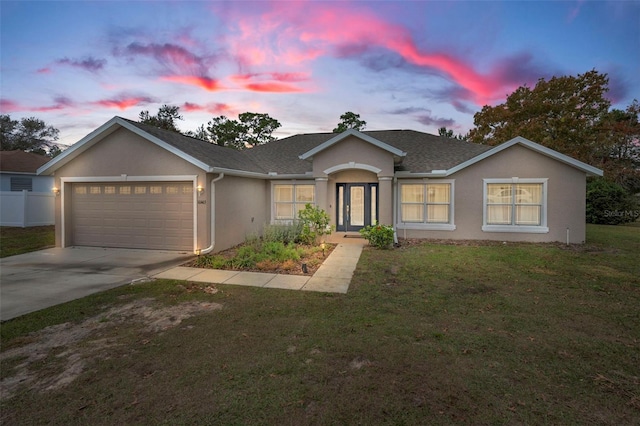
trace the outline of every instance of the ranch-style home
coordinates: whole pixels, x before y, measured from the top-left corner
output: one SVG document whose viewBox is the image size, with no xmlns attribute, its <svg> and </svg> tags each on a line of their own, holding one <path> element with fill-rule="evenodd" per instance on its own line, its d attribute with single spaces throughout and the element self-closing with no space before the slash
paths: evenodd
<svg viewBox="0 0 640 426">
<path fill-rule="evenodd" d="M 191 251 L 198 254 L 223 250 L 243 242 L 247 235 L 260 234 L 265 224 L 291 222 L 308 202 L 327 210 L 337 233 L 352 233 L 372 223 L 393 224 L 399 238 L 473 239 L 511 241 L 583 243 L 585 239 L 585 193 L 587 176 L 601 176 L 603 171 L 521 137 L 490 147 L 409 130 L 300 134 L 240 152 L 115 116 L 37 171 L 41 175 L 53 175 L 56 195 L 56 245 L 61 246 L 92 246 Z"/>
</svg>

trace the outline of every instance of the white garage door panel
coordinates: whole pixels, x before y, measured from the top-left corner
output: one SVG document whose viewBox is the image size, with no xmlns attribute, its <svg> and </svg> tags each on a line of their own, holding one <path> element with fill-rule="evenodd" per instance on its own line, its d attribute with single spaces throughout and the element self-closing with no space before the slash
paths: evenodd
<svg viewBox="0 0 640 426">
<path fill-rule="evenodd" d="M 71 201 L 72 244 L 77 245 L 172 250 L 191 250 L 193 246 L 193 186 L 192 182 L 142 183 L 133 184 L 95 184 L 73 184 Z"/>
</svg>

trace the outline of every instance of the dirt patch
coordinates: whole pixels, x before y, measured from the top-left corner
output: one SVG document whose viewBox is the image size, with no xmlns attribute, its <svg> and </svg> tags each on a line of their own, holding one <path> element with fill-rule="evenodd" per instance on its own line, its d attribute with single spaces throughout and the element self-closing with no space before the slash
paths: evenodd
<svg viewBox="0 0 640 426">
<path fill-rule="evenodd" d="M 220 309 L 222 305 L 211 302 L 186 302 L 170 306 L 160 306 L 151 298 L 144 298 L 111 308 L 96 316 L 87 319 L 80 323 L 64 323 L 48 327 L 29 335 L 25 340 L 25 344 L 0 353 L 0 361 L 3 365 L 3 376 L 0 382 L 0 400 L 11 398 L 21 387 L 27 386 L 32 390 L 43 392 L 60 388 L 74 381 L 85 369 L 88 359 L 106 357 L 105 349 L 120 345 L 116 337 L 105 338 L 101 337 L 107 329 L 115 328 L 123 324 L 143 324 L 142 332 L 159 333 L 179 325 L 182 321 L 199 313 Z"/>
</svg>

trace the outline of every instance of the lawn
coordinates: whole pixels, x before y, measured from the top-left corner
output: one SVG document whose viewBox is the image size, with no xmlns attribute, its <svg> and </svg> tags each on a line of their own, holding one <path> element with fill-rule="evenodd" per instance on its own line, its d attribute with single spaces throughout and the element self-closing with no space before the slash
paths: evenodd
<svg viewBox="0 0 640 426">
<path fill-rule="evenodd" d="M 588 244 L 580 246 L 487 243 L 452 245 L 429 242 L 386 251 L 364 250 L 348 294 L 342 295 L 201 284 L 166 280 L 126 286 L 2 323 L 2 400 L 0 421 L 4 424 L 408 424 L 640 424 L 640 227 L 588 226 Z M 45 323 L 53 326 L 38 333 Z"/>
<path fill-rule="evenodd" d="M 42 249 L 47 247 L 51 247 L 55 245 L 55 239 L 54 226 L 40 226 L 36 227 L 18 228 L 20 227 L 0 227 L 0 258 L 25 253 Z"/>
</svg>

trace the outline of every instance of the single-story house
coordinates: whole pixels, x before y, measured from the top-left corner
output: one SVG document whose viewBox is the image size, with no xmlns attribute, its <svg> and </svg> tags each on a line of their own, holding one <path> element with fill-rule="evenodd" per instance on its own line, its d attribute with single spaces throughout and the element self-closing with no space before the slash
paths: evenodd
<svg viewBox="0 0 640 426">
<path fill-rule="evenodd" d="M 33 226 L 50 225 L 54 223 L 54 198 L 51 192 L 54 180 L 53 176 L 38 176 L 36 171 L 50 160 L 48 156 L 17 150 L 10 151 L 0 151 L 0 226 L 25 227 Z"/>
<path fill-rule="evenodd" d="M 52 158 L 43 155 L 19 150 L 13 150 L 11 151 L 0 151 L 0 191 L 17 191 L 50 192 L 53 185 L 53 178 L 49 176 L 37 176 L 37 170 Z"/>
<path fill-rule="evenodd" d="M 54 175 L 56 190 L 56 244 L 62 247 L 76 245 L 193 251 L 199 253 L 219 251 L 243 242 L 247 235 L 260 234 L 265 224 L 291 222 L 308 202 L 327 210 L 338 233 L 350 233 L 374 223 L 393 225 L 399 238 L 475 239 L 513 241 L 582 243 L 585 239 L 585 193 L 587 176 L 602 176 L 601 170 L 518 136 L 494 148 L 409 130 L 363 131 L 349 130 L 342 133 L 300 134 L 241 151 L 231 149 L 115 116 L 40 169 L 40 175 Z"/>
</svg>

